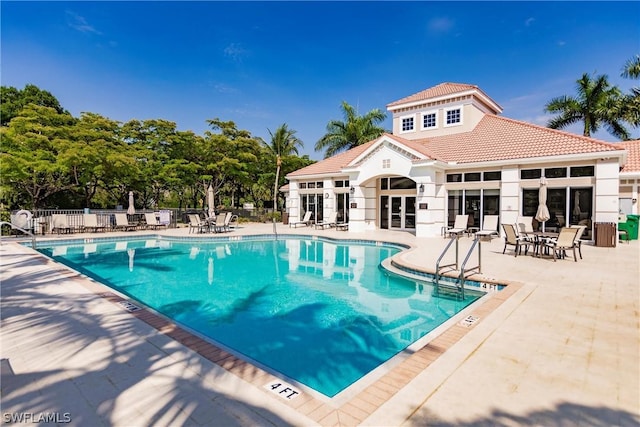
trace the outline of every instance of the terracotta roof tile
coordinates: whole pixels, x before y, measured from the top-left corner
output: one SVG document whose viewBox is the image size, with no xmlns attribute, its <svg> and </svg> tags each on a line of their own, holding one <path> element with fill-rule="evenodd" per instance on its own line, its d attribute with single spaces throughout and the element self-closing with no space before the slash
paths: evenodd
<svg viewBox="0 0 640 427">
<path fill-rule="evenodd" d="M 561 131 L 551 129 L 494 115 L 486 115 L 472 131 L 420 140 L 431 152 L 434 158 L 447 162 L 468 163 L 501 160 L 511 160 L 552 156 L 615 151 L 623 149 L 613 144 Z"/>
<path fill-rule="evenodd" d="M 290 177 L 331 173 L 335 173 L 340 172 L 342 168 L 346 166 L 354 159 L 377 141 L 377 139 L 361 145 L 345 152 L 340 153 L 336 155 L 305 167 L 295 171 L 286 176 Z"/>
<path fill-rule="evenodd" d="M 481 92 L 477 86 L 468 84 L 452 83 L 442 83 L 430 88 L 406 97 L 388 104 L 387 107 L 391 107 L 407 103 L 425 100 L 467 91 L 472 90 L 477 90 Z"/>
<path fill-rule="evenodd" d="M 398 136 L 388 134 L 382 135 L 422 154 L 428 159 L 465 164 L 479 162 L 522 159 L 540 157 L 548 157 L 586 153 L 595 153 L 624 150 L 626 143 L 635 150 L 635 158 L 630 151 L 624 171 L 640 169 L 638 141 L 623 143 L 609 143 L 562 131 L 555 130 L 495 115 L 486 115 L 472 131 L 418 140 L 408 140 Z M 345 152 L 290 173 L 289 177 L 330 173 L 337 173 L 378 140 L 379 138 Z"/>
<path fill-rule="evenodd" d="M 640 139 L 636 140 L 620 142 L 615 144 L 621 146 L 627 150 L 627 159 L 625 164 L 621 172 L 626 173 L 636 172 L 640 172 Z"/>
</svg>

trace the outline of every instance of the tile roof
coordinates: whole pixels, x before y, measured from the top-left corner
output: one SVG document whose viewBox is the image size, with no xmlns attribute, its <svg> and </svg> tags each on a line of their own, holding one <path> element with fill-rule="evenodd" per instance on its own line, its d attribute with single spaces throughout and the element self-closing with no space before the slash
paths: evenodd
<svg viewBox="0 0 640 427">
<path fill-rule="evenodd" d="M 417 141 L 422 143 L 429 151 L 430 157 L 446 162 L 469 163 L 502 160 L 513 160 L 540 157 L 548 157 L 586 153 L 617 151 L 623 149 L 613 144 L 562 131 L 555 130 L 532 124 L 494 115 L 485 115 L 474 129 L 469 132 L 436 137 Z"/>
<path fill-rule="evenodd" d="M 342 168 L 346 166 L 359 155 L 376 142 L 380 138 L 374 140 L 328 158 L 295 171 L 286 176 L 290 177 L 321 174 L 332 173 L 336 173 L 340 172 Z"/>
<path fill-rule="evenodd" d="M 486 115 L 472 131 L 417 140 L 409 140 L 395 135 L 385 134 L 381 138 L 391 139 L 423 155 L 428 159 L 465 164 L 480 162 L 521 159 L 617 151 L 624 150 L 623 143 L 609 143 L 586 137 L 544 127 L 495 115 Z M 381 139 L 380 138 L 288 174 L 289 177 L 309 175 L 336 173 L 340 171 L 368 148 Z M 640 164 L 632 162 L 630 154 L 626 164 L 634 170 L 640 170 Z M 637 142 L 634 147 L 640 153 Z"/>
<path fill-rule="evenodd" d="M 407 103 L 427 100 L 431 98 L 436 98 L 453 94 L 472 90 L 476 90 L 485 95 L 479 88 L 479 87 L 475 85 L 456 83 L 442 83 L 435 86 L 396 101 L 387 104 L 387 108 Z"/>
<path fill-rule="evenodd" d="M 627 151 L 627 159 L 625 164 L 621 172 L 624 173 L 636 173 L 640 172 L 640 139 L 634 140 L 621 142 L 614 144 L 624 147 Z"/>
</svg>

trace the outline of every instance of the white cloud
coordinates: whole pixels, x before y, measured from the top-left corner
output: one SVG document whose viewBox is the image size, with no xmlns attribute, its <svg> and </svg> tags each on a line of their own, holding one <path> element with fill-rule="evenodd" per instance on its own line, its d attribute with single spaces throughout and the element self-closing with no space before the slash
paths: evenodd
<svg viewBox="0 0 640 427">
<path fill-rule="evenodd" d="M 535 20 L 535 18 L 532 17 L 528 18 L 525 22 L 525 26 L 529 27 L 530 26 L 532 25 Z"/>
<path fill-rule="evenodd" d="M 99 35 L 103 34 L 87 22 L 85 18 L 71 11 L 66 11 L 67 20 L 67 24 L 72 28 L 83 33 L 91 33 Z"/>
<path fill-rule="evenodd" d="M 247 55 L 247 50 L 243 48 L 240 44 L 234 43 L 229 44 L 224 50 L 225 56 L 229 57 L 235 61 L 241 61 L 243 57 Z"/>
</svg>

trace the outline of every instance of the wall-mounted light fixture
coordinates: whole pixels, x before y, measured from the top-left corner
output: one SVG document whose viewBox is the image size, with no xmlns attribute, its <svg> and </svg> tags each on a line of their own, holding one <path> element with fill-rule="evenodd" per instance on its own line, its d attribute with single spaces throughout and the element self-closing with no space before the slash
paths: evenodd
<svg viewBox="0 0 640 427">
<path fill-rule="evenodd" d="M 325 199 L 328 199 L 330 197 L 329 193 L 325 193 L 324 196 Z"/>
<path fill-rule="evenodd" d="M 355 192 L 355 188 L 352 186 L 351 185 L 349 192 L 350 190 L 350 194 L 353 195 Z"/>
<path fill-rule="evenodd" d="M 633 198 L 632 201 L 632 203 L 637 203 L 637 198 Z"/>
<path fill-rule="evenodd" d="M 419 188 L 419 192 L 422 193 L 423 193 L 425 188 L 424 185 L 425 184 L 420 184 Z"/>
</svg>

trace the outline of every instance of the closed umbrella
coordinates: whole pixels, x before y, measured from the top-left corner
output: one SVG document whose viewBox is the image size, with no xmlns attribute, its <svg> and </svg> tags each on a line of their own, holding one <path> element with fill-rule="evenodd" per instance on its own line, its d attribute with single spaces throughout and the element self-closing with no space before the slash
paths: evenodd
<svg viewBox="0 0 640 427">
<path fill-rule="evenodd" d="M 539 199 L 539 204 L 537 212 L 535 218 L 538 221 L 543 223 L 550 219 L 550 216 L 548 208 L 546 205 L 547 197 L 547 182 L 545 177 L 540 178 Z"/>
<path fill-rule="evenodd" d="M 208 213 L 208 214 L 210 218 L 214 217 L 215 213 L 214 206 L 214 191 L 211 185 L 209 185 L 207 192 Z"/>
<path fill-rule="evenodd" d="M 131 215 L 135 214 L 134 200 L 134 196 L 132 191 L 130 191 L 129 194 L 129 205 L 127 210 L 127 214 Z"/>
</svg>

